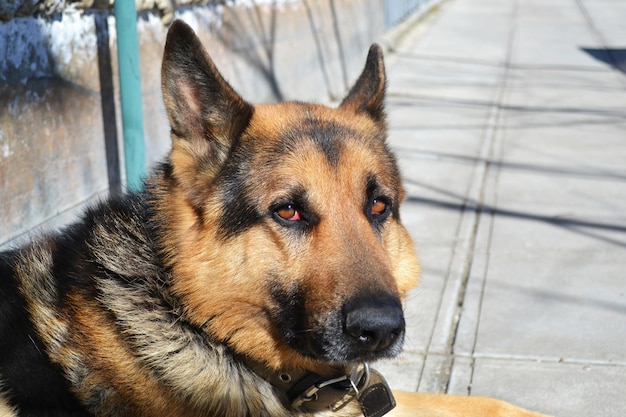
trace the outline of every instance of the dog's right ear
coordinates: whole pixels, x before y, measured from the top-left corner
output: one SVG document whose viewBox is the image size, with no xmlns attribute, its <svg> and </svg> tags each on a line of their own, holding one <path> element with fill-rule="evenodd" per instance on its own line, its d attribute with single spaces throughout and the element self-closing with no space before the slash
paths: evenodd
<svg viewBox="0 0 626 417">
<path fill-rule="evenodd" d="M 348 109 L 356 113 L 367 113 L 374 121 L 384 125 L 385 121 L 384 103 L 386 83 L 386 79 L 382 48 L 378 44 L 373 44 L 369 50 L 364 69 L 355 84 L 339 106 L 341 108 Z"/>
<path fill-rule="evenodd" d="M 227 156 L 232 144 L 246 128 L 253 112 L 253 107 L 242 99 L 221 75 L 191 27 L 179 20 L 172 23 L 168 33 L 163 57 L 161 86 L 164 100 L 171 128 L 172 142 L 172 150 L 170 158 L 176 178 L 187 191 L 192 200 L 199 198 L 197 189 L 207 178 L 211 178 L 218 172 Z"/>
</svg>

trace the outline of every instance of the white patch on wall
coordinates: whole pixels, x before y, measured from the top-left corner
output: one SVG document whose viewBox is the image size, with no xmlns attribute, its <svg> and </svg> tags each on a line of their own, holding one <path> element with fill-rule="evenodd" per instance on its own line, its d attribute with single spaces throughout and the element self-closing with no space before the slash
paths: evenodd
<svg viewBox="0 0 626 417">
<path fill-rule="evenodd" d="M 2 144 L 2 156 L 5 158 L 9 158 L 13 153 L 8 143 L 7 144 L 6 142 Z M 1 132 L 0 134 L 1 136 Z"/>
<path fill-rule="evenodd" d="M 64 12 L 60 21 L 56 20 L 48 21 L 39 19 L 40 30 L 47 43 L 47 48 L 54 64 L 55 73 L 63 79 L 78 81 L 82 84 L 91 84 L 92 80 L 79 81 L 86 75 L 83 70 L 87 67 L 92 67 L 97 59 L 97 50 L 95 24 L 93 16 L 86 16 L 83 12 L 69 7 Z"/>
</svg>

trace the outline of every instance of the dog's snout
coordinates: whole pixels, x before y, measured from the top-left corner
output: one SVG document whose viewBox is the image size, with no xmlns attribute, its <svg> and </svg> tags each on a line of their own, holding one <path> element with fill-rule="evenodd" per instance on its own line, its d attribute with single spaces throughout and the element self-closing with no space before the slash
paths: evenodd
<svg viewBox="0 0 626 417">
<path fill-rule="evenodd" d="M 390 297 L 385 299 L 369 298 L 361 299 L 351 305 L 345 312 L 345 327 L 346 333 L 357 341 L 360 346 L 372 352 L 381 351 L 393 345 L 397 340 L 402 338 L 405 330 L 405 323 L 402 309 L 399 301 Z"/>
</svg>

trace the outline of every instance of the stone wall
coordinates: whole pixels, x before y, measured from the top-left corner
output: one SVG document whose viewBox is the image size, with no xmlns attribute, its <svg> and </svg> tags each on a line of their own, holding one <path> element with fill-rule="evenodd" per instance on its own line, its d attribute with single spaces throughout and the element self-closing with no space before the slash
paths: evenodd
<svg viewBox="0 0 626 417">
<path fill-rule="evenodd" d="M 120 112 L 118 104 L 115 19 L 109 9 L 84 7 L 95 3 L 67 1 L 70 5 L 60 13 L 16 13 L 0 25 L 0 247 L 17 243 L 34 230 L 56 227 L 68 222 L 86 205 L 120 187 L 124 180 Z M 173 17 L 182 18 L 194 27 L 224 75 L 241 94 L 253 103 L 283 100 L 333 100 L 341 97 L 361 70 L 368 47 L 381 36 L 383 29 L 382 0 L 291 0 L 259 1 L 248 0 L 181 7 L 168 17 L 166 11 L 154 9 L 140 12 L 138 19 L 146 156 L 149 168 L 169 150 L 168 128 L 160 93 L 160 63 L 168 22 Z M 2 1 L 0 7 L 13 2 Z"/>
</svg>

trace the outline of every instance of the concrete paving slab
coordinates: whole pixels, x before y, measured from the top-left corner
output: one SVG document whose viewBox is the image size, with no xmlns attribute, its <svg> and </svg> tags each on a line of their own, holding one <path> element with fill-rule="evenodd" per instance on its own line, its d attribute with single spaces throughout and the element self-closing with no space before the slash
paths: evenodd
<svg viewBox="0 0 626 417">
<path fill-rule="evenodd" d="M 593 34 L 584 24 L 583 20 L 566 24 L 555 24 L 554 19 L 541 22 L 524 21 L 520 19 L 515 35 L 514 62 L 531 62 L 534 66 L 547 67 L 557 65 L 561 67 L 574 67 L 580 65 L 589 65 L 588 55 L 583 52 L 580 48 L 595 44 Z"/>
<path fill-rule="evenodd" d="M 431 53 L 435 55 L 452 56 L 460 62 L 478 57 L 482 60 L 491 61 L 497 61 L 502 58 L 510 23 L 508 16 L 512 16 L 514 5 L 509 2 L 487 2 L 483 1 L 465 2 L 456 1 L 444 3 L 442 15 L 431 30 L 419 39 L 419 53 Z"/>
<path fill-rule="evenodd" d="M 456 358 L 455 365 L 448 392 L 459 394 L 486 395 L 495 396 L 524 407 L 560 417 L 600 416 L 605 417 L 621 417 L 626 415 L 626 404 L 623 400 L 623 388 L 626 384 L 626 375 L 620 367 L 607 365 L 563 362 L 549 362 L 533 360 L 508 360 L 488 358 L 478 358 L 473 361 L 468 358 Z"/>
<path fill-rule="evenodd" d="M 626 363 L 624 352 L 624 342 L 626 338 L 626 326 L 623 319 L 626 312 L 626 290 L 621 282 L 623 270 L 619 265 L 624 255 L 624 250 L 596 253 L 557 250 L 531 254 L 526 252 L 493 254 L 489 257 L 489 268 L 479 313 L 479 321 L 473 353 L 477 354 L 522 357 L 564 358 L 588 361 L 600 360 Z"/>
</svg>

